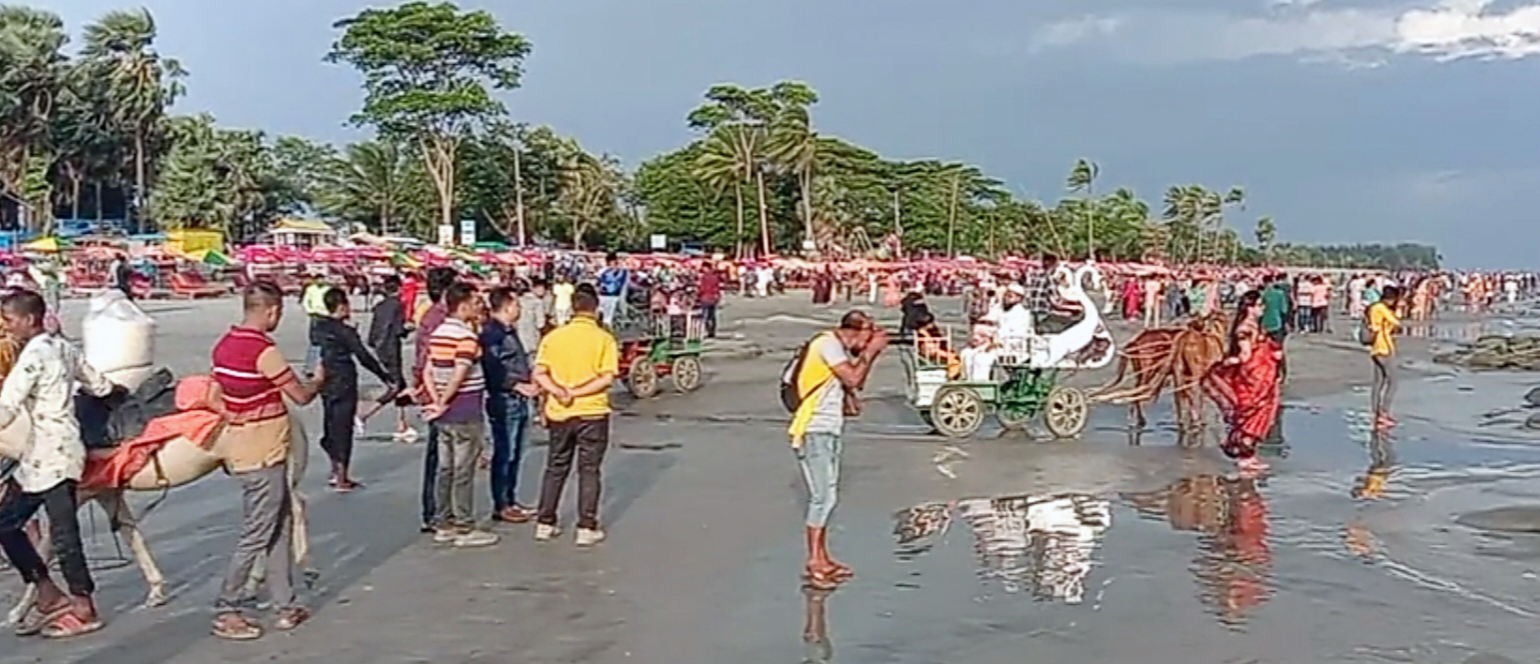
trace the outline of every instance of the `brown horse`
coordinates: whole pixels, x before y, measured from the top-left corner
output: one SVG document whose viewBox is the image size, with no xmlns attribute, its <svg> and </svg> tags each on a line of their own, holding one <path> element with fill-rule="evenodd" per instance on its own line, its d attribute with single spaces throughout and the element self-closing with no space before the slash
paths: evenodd
<svg viewBox="0 0 1540 664">
<path fill-rule="evenodd" d="M 1169 383 L 1172 387 L 1178 426 L 1184 432 L 1191 428 L 1201 427 L 1203 411 L 1199 384 L 1208 371 L 1223 358 L 1226 323 L 1224 315 L 1218 312 L 1191 320 L 1187 324 L 1145 329 L 1121 349 L 1117 376 L 1095 392 L 1094 397 L 1100 401 L 1129 403 L 1131 426 L 1141 430 L 1146 424 L 1144 409 L 1160 397 Z M 1133 385 L 1123 385 L 1131 368 L 1133 373 Z"/>
</svg>

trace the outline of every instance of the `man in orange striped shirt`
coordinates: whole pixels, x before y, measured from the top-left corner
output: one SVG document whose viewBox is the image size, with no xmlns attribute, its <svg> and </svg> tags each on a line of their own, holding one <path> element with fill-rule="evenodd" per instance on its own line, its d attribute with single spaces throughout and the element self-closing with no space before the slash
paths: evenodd
<svg viewBox="0 0 1540 664">
<path fill-rule="evenodd" d="M 438 470 L 435 485 L 434 541 L 461 547 L 487 546 L 499 541 L 495 534 L 475 529 L 473 520 L 474 480 L 483 446 L 485 381 L 479 361 L 481 353 L 478 334 L 470 323 L 479 315 L 479 299 L 470 284 L 456 282 L 444 292 L 444 305 L 449 315 L 431 334 L 428 344 L 428 357 L 423 383 L 429 402 L 423 412 L 433 430 L 429 437 L 438 444 Z"/>
<path fill-rule="evenodd" d="M 273 624 L 277 630 L 291 630 L 308 618 L 308 612 L 297 604 L 292 586 L 290 497 L 287 470 L 291 432 L 285 396 L 302 406 L 314 400 L 326 371 L 318 367 L 312 384 L 301 383 L 269 335 L 282 321 L 282 293 L 270 282 L 258 281 L 248 286 L 243 295 L 244 318 L 241 324 L 231 328 L 216 344 L 212 353 L 213 376 L 221 391 L 229 420 L 217 443 L 219 456 L 227 460 L 227 470 L 240 481 L 243 491 L 243 528 L 216 609 L 213 633 L 218 637 L 234 640 L 257 639 L 263 630 L 240 613 L 244 588 L 259 557 L 265 556 L 267 563 L 266 581 L 277 616 Z"/>
</svg>

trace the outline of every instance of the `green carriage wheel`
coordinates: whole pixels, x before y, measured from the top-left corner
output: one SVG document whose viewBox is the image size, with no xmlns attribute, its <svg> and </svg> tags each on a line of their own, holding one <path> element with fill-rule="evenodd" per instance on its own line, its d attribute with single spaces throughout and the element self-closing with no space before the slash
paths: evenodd
<svg viewBox="0 0 1540 664">
<path fill-rule="evenodd" d="M 636 398 L 645 399 L 655 396 L 659 392 L 657 369 L 646 355 L 635 358 L 629 369 L 626 382 L 627 388 Z"/>
<path fill-rule="evenodd" d="M 671 371 L 675 389 L 680 392 L 690 392 L 699 388 L 702 383 L 702 366 L 698 357 L 686 355 L 678 357 L 673 361 Z"/>
<path fill-rule="evenodd" d="M 1074 387 L 1056 386 L 1049 392 L 1044 410 L 1044 423 L 1050 433 L 1059 438 L 1071 438 L 1079 435 L 1085 430 L 1088 420 L 1088 403 L 1084 392 Z"/>
<path fill-rule="evenodd" d="M 978 430 L 986 416 L 986 408 L 984 402 L 976 391 L 969 387 L 953 385 L 940 387 L 936 393 L 930 413 L 933 426 L 942 435 L 953 438 L 963 438 L 971 436 Z"/>
</svg>

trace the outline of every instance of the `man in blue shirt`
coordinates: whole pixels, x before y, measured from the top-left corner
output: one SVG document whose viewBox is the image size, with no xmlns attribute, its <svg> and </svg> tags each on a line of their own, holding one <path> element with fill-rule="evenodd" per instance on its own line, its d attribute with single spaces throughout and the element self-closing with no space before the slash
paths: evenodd
<svg viewBox="0 0 1540 664">
<path fill-rule="evenodd" d="M 629 279 L 629 271 L 619 265 L 618 256 L 613 252 L 609 252 L 606 258 L 606 267 L 599 275 L 597 287 L 599 298 L 601 322 L 607 326 L 613 326 L 617 309 L 621 300 L 624 296 Z"/>
<path fill-rule="evenodd" d="M 532 381 L 532 369 L 529 356 L 515 329 L 521 313 L 519 298 L 511 288 L 495 288 L 489 295 L 489 318 L 480 332 L 481 356 L 487 391 L 485 406 L 493 440 L 491 460 L 491 485 L 494 520 L 511 523 L 525 523 L 532 517 L 533 511 L 516 502 L 516 488 L 529 419 L 528 399 L 540 393 Z"/>
</svg>

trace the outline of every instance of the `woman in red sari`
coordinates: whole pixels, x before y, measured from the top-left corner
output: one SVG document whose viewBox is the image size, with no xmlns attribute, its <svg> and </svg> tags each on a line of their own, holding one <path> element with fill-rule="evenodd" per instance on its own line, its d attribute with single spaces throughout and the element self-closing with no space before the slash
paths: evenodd
<svg viewBox="0 0 1540 664">
<path fill-rule="evenodd" d="M 1257 445 L 1266 437 L 1274 423 L 1280 406 L 1279 369 L 1283 349 L 1259 328 L 1259 319 L 1263 309 L 1259 291 L 1250 291 L 1242 296 L 1230 331 L 1226 358 L 1212 369 L 1203 382 L 1204 389 L 1216 402 L 1227 421 L 1228 431 L 1222 450 L 1235 461 L 1244 473 L 1253 474 L 1265 471 L 1268 466 L 1255 456 Z"/>
</svg>

